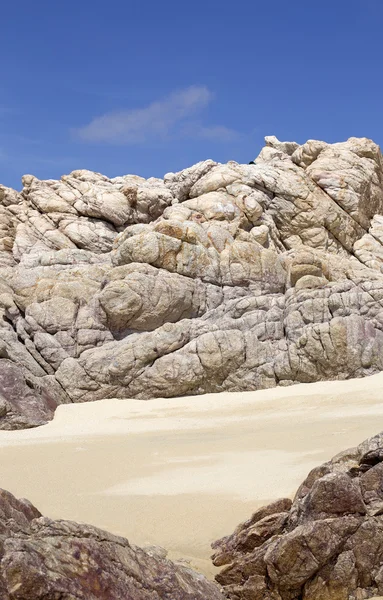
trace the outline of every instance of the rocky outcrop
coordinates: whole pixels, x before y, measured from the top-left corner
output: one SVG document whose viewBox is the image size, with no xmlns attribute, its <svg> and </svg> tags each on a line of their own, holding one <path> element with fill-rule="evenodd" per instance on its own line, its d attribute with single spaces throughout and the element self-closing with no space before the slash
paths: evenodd
<svg viewBox="0 0 383 600">
<path fill-rule="evenodd" d="M 218 587 L 203 576 L 181 565 L 177 565 L 166 559 L 166 552 L 158 548 L 144 550 L 129 543 L 126 539 L 112 535 L 89 525 L 82 525 L 68 521 L 56 521 L 42 517 L 38 510 L 25 500 L 18 500 L 8 492 L 0 489 L 0 596 L 2 600 L 71 600 L 75 599 L 92 600 L 216 600 L 223 599 Z"/>
<path fill-rule="evenodd" d="M 234 600 L 362 600 L 383 595 L 383 434 L 379 434 L 353 449 L 343 452 L 328 462 L 312 471 L 299 489 L 293 502 L 288 499 L 282 499 L 259 510 L 246 522 L 239 526 L 233 534 L 215 542 L 213 561 L 216 566 L 227 565 L 216 578 L 223 587 L 226 598 Z"/>
<path fill-rule="evenodd" d="M 21 193 L 0 186 L 0 372 L 0 428 L 35 426 L 50 418 L 57 404 L 106 398 L 148 398 L 225 391 L 251 390 L 295 383 L 365 376 L 383 370 L 383 162 L 379 147 L 370 140 L 352 138 L 345 143 L 331 144 L 311 140 L 302 145 L 270 137 L 254 164 L 202 162 L 178 173 L 168 173 L 163 180 L 129 175 L 112 179 L 87 171 L 75 171 L 57 181 L 41 181 L 30 175 L 24 177 Z"/>
</svg>

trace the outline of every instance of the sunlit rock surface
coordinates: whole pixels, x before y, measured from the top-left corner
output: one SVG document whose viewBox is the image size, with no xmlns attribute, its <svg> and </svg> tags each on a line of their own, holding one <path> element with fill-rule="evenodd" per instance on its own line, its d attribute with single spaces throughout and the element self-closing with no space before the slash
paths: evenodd
<svg viewBox="0 0 383 600">
<path fill-rule="evenodd" d="M 251 390 L 303 382 L 367 376 L 383 369 L 383 164 L 379 147 L 370 140 L 352 138 L 343 143 L 332 144 L 311 140 L 302 145 L 270 137 L 254 164 L 218 164 L 209 159 L 178 173 L 167 173 L 163 180 L 126 175 L 112 179 L 89 171 L 75 171 L 59 180 L 41 181 L 31 175 L 24 176 L 22 193 L 0 186 L 0 428 L 33 427 L 51 418 L 57 404 L 108 398 L 148 398 L 212 392 Z"/>
</svg>

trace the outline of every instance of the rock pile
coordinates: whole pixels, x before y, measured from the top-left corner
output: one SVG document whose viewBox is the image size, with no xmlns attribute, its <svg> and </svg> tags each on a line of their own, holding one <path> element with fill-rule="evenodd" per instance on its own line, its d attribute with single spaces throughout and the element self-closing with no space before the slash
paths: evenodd
<svg viewBox="0 0 383 600">
<path fill-rule="evenodd" d="M 260 509 L 246 522 L 239 526 L 233 534 L 214 543 L 215 553 L 212 560 L 216 566 L 227 565 L 215 579 L 224 587 L 225 596 L 231 600 L 362 600 L 383 595 L 383 432 L 353 449 L 343 452 L 328 462 L 312 471 L 299 489 L 293 502 L 287 499 L 282 499 Z"/>
<path fill-rule="evenodd" d="M 112 535 L 89 525 L 82 525 L 69 521 L 56 521 L 42 517 L 38 510 L 26 500 L 18 500 L 8 492 L 0 489 L 0 596 L 2 600 L 175 600 L 222 600 L 222 596 L 217 586 L 189 568 L 175 564 L 166 559 L 166 553 L 156 548 L 146 551 L 130 544 L 126 539 Z"/>
<path fill-rule="evenodd" d="M 181 172 L 166 174 L 163 180 L 129 175 L 112 179 L 90 171 L 75 171 L 59 180 L 41 181 L 27 174 L 20 193 L 0 185 L 0 428 L 32 427 L 50 419 L 57 404 L 108 398 L 147 398 L 212 392 L 250 390 L 294 383 L 365 376 L 383 370 L 383 162 L 379 147 L 370 140 L 352 138 L 343 143 L 331 144 L 311 140 L 302 145 L 270 137 L 254 164 L 218 164 L 209 159 Z"/>
</svg>

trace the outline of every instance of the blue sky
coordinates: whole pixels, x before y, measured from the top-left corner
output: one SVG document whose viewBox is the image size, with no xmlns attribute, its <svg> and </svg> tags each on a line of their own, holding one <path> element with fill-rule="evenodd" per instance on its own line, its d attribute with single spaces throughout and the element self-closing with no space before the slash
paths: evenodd
<svg viewBox="0 0 383 600">
<path fill-rule="evenodd" d="M 181 169 L 203 159 L 250 161 L 259 153 L 265 135 L 274 135 L 283 140 L 305 141 L 310 138 L 340 141 L 352 136 L 367 136 L 383 145 L 382 52 L 383 0 L 325 0 L 315 3 L 304 0 L 242 0 L 238 2 L 207 0 L 189 3 L 172 0 L 110 0 L 106 2 L 83 0 L 59 2 L 14 0 L 3 4 L 1 12 L 2 55 L 0 59 L 0 182 L 19 189 L 22 174 L 31 173 L 42 179 L 55 178 L 74 169 L 85 168 L 102 172 L 109 176 L 134 173 L 147 177 Z"/>
</svg>

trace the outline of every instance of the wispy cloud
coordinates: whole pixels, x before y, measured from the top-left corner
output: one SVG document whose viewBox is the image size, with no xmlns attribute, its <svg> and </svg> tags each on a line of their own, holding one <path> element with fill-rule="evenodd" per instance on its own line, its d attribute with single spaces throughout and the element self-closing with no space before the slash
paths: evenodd
<svg viewBox="0 0 383 600">
<path fill-rule="evenodd" d="M 173 93 L 162 100 L 154 102 L 146 107 L 106 113 L 94 119 L 88 124 L 76 130 L 75 133 L 81 140 L 89 142 L 105 142 L 119 144 L 139 144 L 150 140 L 163 139 L 176 135 L 215 140 L 224 140 L 233 139 L 235 132 L 223 126 L 211 126 L 195 125 L 191 120 L 212 102 L 213 94 L 206 86 L 192 86 L 183 90 Z"/>
</svg>

